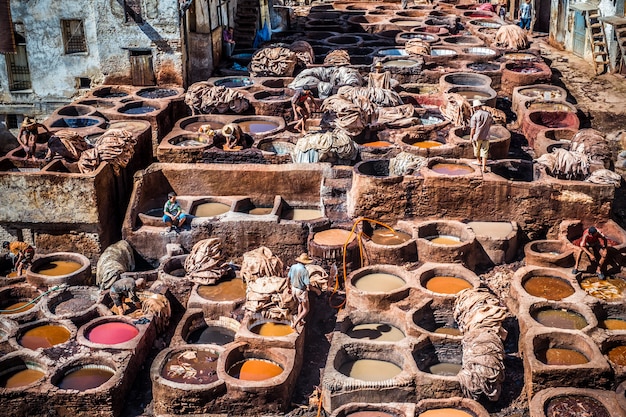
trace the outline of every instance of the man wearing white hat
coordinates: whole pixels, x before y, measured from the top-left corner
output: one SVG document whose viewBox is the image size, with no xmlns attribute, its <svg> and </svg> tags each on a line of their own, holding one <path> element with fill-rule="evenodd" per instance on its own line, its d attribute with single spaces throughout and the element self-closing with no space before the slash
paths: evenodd
<svg viewBox="0 0 626 417">
<path fill-rule="evenodd" d="M 292 326 L 295 330 L 299 323 L 303 321 L 309 310 L 309 303 L 308 294 L 310 287 L 310 275 L 305 265 L 314 262 L 306 253 L 302 253 L 299 257 L 295 259 L 296 263 L 291 266 L 288 273 L 288 277 L 290 280 L 291 290 L 298 303 L 298 315 L 293 321 Z"/>
<path fill-rule="evenodd" d="M 472 143 L 475 157 L 476 157 L 478 164 L 482 166 L 482 172 L 486 173 L 486 164 L 489 148 L 489 134 L 490 128 L 493 123 L 493 119 L 490 113 L 480 107 L 482 107 L 482 101 L 474 99 L 472 105 L 474 112 L 470 120 L 470 139 Z"/>
</svg>

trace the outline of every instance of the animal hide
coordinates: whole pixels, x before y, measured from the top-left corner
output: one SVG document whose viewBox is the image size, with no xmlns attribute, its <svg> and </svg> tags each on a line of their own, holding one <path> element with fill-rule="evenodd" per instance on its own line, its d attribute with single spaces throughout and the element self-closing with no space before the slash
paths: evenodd
<svg viewBox="0 0 626 417">
<path fill-rule="evenodd" d="M 106 248 L 98 260 L 96 268 L 96 284 L 103 290 L 109 289 L 113 284 L 125 272 L 131 271 L 135 269 L 134 253 L 132 248 L 128 242 L 124 240 L 120 240 Z"/>
</svg>

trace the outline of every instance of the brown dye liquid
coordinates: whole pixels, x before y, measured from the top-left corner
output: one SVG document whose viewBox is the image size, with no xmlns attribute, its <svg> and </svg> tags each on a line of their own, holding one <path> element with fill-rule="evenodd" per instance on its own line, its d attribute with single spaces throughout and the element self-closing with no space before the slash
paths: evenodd
<svg viewBox="0 0 626 417">
<path fill-rule="evenodd" d="M 372 292 L 387 292 L 395 290 L 404 286 L 406 283 L 403 279 L 395 275 L 384 273 L 371 273 L 363 276 L 357 279 L 355 283 L 354 282 L 355 287 L 363 291 Z"/>
<path fill-rule="evenodd" d="M 523 285 L 524 289 L 532 296 L 545 298 L 549 300 L 560 300 L 574 294 L 575 290 L 567 281 L 559 278 L 547 276 L 535 276 L 525 281 Z"/>
<path fill-rule="evenodd" d="M 417 141 L 411 145 L 419 148 L 426 149 L 442 146 L 443 144 L 439 142 L 430 140 L 425 140 L 423 141 Z"/>
<path fill-rule="evenodd" d="M 235 378 L 242 380 L 253 381 L 261 381 L 275 377 L 281 374 L 283 370 L 280 366 L 273 362 L 260 359 L 248 359 L 235 364 L 229 369 L 228 373 Z"/>
<path fill-rule="evenodd" d="M 82 391 L 98 387 L 108 381 L 114 374 L 113 370 L 94 367 L 83 367 L 70 372 L 64 376 L 57 386 L 62 389 L 70 390 L 71 389 Z"/>
<path fill-rule="evenodd" d="M 405 338 L 404 333 L 396 327 L 388 324 L 378 323 L 368 323 L 364 324 L 360 324 L 353 327 L 347 333 L 351 338 L 379 341 L 399 341 Z"/>
<path fill-rule="evenodd" d="M 544 326 L 565 329 L 579 330 L 587 326 L 588 324 L 583 316 L 574 312 L 565 310 L 544 309 L 546 310 L 539 310 L 532 315 L 535 320 Z"/>
<path fill-rule="evenodd" d="M 392 146 L 392 144 L 388 142 L 382 141 L 376 141 L 372 142 L 365 143 L 361 146 L 370 147 L 388 147 Z"/>
<path fill-rule="evenodd" d="M 487 99 L 491 96 L 490 95 L 476 91 L 460 91 L 456 93 L 460 95 L 463 97 L 467 100 L 482 100 Z"/>
<path fill-rule="evenodd" d="M 25 332 L 19 340 L 19 344 L 27 348 L 34 350 L 40 348 L 49 348 L 56 345 L 67 342 L 69 339 L 71 334 L 69 330 L 62 326 L 54 325 L 46 325 L 42 326 L 36 327 Z"/>
<path fill-rule="evenodd" d="M 7 275 L 8 278 L 13 278 L 18 276 L 17 273 L 17 271 L 13 271 L 8 274 Z"/>
<path fill-rule="evenodd" d="M 370 359 L 360 359 L 355 361 L 351 361 L 344 364 L 339 368 L 339 372 L 346 376 L 365 381 L 380 381 L 390 379 L 401 373 L 402 369 L 398 366 L 390 362 L 386 361 Z"/>
<path fill-rule="evenodd" d="M 626 347 L 625 345 L 621 345 L 613 348 L 608 352 L 608 356 L 609 360 L 615 364 L 622 366 L 626 366 Z"/>
<path fill-rule="evenodd" d="M 226 328 L 215 326 L 207 326 L 209 327 L 200 328 L 192 332 L 187 338 L 186 342 L 193 344 L 211 344 L 224 345 L 234 341 L 235 333 L 234 331 Z"/>
<path fill-rule="evenodd" d="M 346 417 L 395 417 L 395 415 L 380 411 L 356 411 L 358 412 L 351 413 L 346 415 Z"/>
<path fill-rule="evenodd" d="M 188 351 L 172 355 L 161 370 L 161 376 L 171 381 L 179 383 L 196 384 L 209 384 L 218 380 L 217 371 L 217 367 L 218 355 L 208 351 L 199 350 L 197 351 Z"/>
<path fill-rule="evenodd" d="M 213 301 L 225 301 L 238 300 L 244 298 L 246 293 L 246 286 L 242 279 L 235 278 L 227 281 L 221 281 L 214 285 L 202 285 L 198 287 L 197 291 L 202 298 Z"/>
<path fill-rule="evenodd" d="M 548 365 L 576 365 L 585 364 L 590 361 L 581 353 L 572 349 L 560 348 L 550 348 L 541 354 L 539 355 L 539 359 L 543 362 Z"/>
<path fill-rule="evenodd" d="M 272 337 L 280 337 L 288 335 L 293 333 L 295 331 L 289 325 L 282 323 L 270 322 L 266 322 L 253 326 L 250 331 L 261 336 Z"/>
<path fill-rule="evenodd" d="M 313 209 L 291 209 L 286 212 L 283 216 L 284 219 L 289 220 L 310 220 L 319 218 L 323 217 L 321 210 Z"/>
<path fill-rule="evenodd" d="M 313 239 L 316 244 L 327 246 L 343 246 L 346 242 L 351 233 L 347 230 L 339 229 L 330 229 L 328 230 L 322 231 L 315 234 Z M 355 235 L 353 233 L 350 239 L 350 243 L 355 239 Z"/>
<path fill-rule="evenodd" d="M 225 204 L 213 202 L 208 203 L 199 204 L 196 208 L 195 206 L 194 215 L 198 217 L 212 217 L 220 215 L 229 211 L 231 207 Z"/>
<path fill-rule="evenodd" d="M 53 261 L 40 266 L 34 272 L 42 275 L 51 276 L 61 276 L 70 274 L 79 270 L 82 266 L 79 262 L 58 260 L 57 261 Z"/>
<path fill-rule="evenodd" d="M 0 313 L 2 315 L 15 314 L 22 313 L 34 307 L 35 303 L 31 304 L 27 304 L 30 302 L 18 302 L 2 308 L 3 312 Z"/>
<path fill-rule="evenodd" d="M 548 402 L 546 409 L 546 417 L 584 417 L 588 416 L 593 417 L 610 417 L 611 415 L 603 405 L 598 401 L 590 397 L 580 396 L 560 396 L 552 399 Z"/>
<path fill-rule="evenodd" d="M 440 235 L 438 236 L 428 237 L 427 239 L 431 241 L 431 242 L 435 244 L 446 245 L 450 246 L 457 245 L 461 243 L 461 239 L 459 237 L 453 236 Z"/>
<path fill-rule="evenodd" d="M 275 129 L 279 126 L 276 123 L 269 121 L 254 120 L 256 121 L 245 121 L 237 123 L 243 132 L 249 133 L 256 134 L 267 132 Z"/>
<path fill-rule="evenodd" d="M 432 166 L 431 170 L 437 173 L 452 176 L 468 175 L 474 172 L 474 169 L 466 165 L 449 163 L 439 163 Z"/>
<path fill-rule="evenodd" d="M 432 374 L 442 376 L 456 376 L 460 371 L 462 366 L 459 364 L 449 363 L 443 362 L 431 366 L 428 371 Z"/>
<path fill-rule="evenodd" d="M 626 330 L 626 320 L 620 319 L 605 319 L 600 322 L 600 327 L 601 327 L 608 330 Z"/>
<path fill-rule="evenodd" d="M 258 207 L 248 211 L 247 213 L 251 215 L 264 215 L 271 214 L 271 213 L 273 209 L 272 207 Z"/>
<path fill-rule="evenodd" d="M 462 410 L 451 408 L 441 408 L 437 409 L 428 410 L 419 414 L 418 417 L 474 417 L 474 415 Z"/>
<path fill-rule="evenodd" d="M 75 297 L 61 302 L 51 309 L 53 314 L 62 315 L 80 312 L 86 310 L 94 305 L 95 301 L 87 298 Z"/>
<path fill-rule="evenodd" d="M 434 292 L 444 294 L 455 294 L 467 288 L 471 288 L 472 284 L 465 280 L 461 278 L 450 276 L 434 276 L 427 281 L 426 286 L 427 289 Z"/>
<path fill-rule="evenodd" d="M 477 235 L 488 236 L 494 238 L 498 238 L 502 239 L 507 237 L 513 230 L 513 225 L 509 222 L 469 222 L 468 225 Z"/>
<path fill-rule="evenodd" d="M 461 336 L 461 332 L 458 328 L 440 327 L 436 329 L 435 329 L 434 333 L 445 334 L 455 336 Z"/>
<path fill-rule="evenodd" d="M 411 235 L 400 231 L 393 232 L 385 228 L 384 228 L 374 230 L 371 239 L 374 243 L 381 245 L 399 245 L 404 243 L 411 239 Z"/>
<path fill-rule="evenodd" d="M 5 376 L 0 377 L 0 387 L 5 388 L 14 388 L 26 386 L 31 384 L 43 378 L 45 374 L 43 372 L 33 369 L 22 369 L 15 372 L 10 372 Z"/>
</svg>

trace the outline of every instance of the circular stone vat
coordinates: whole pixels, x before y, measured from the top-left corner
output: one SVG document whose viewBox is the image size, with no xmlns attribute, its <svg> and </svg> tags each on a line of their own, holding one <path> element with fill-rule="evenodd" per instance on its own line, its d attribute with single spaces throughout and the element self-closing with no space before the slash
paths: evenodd
<svg viewBox="0 0 626 417">
<path fill-rule="evenodd" d="M 40 299 L 36 301 L 34 300 L 41 295 L 38 290 L 29 285 L 20 285 L 19 284 L 0 289 L 0 316 L 20 321 L 26 321 L 37 315 L 40 305 L 44 302 Z"/>
<path fill-rule="evenodd" d="M 16 338 L 19 345 L 25 348 L 33 350 L 40 349 L 45 349 L 68 342 L 72 336 L 72 332 L 64 325 L 52 322 L 37 322 L 28 325 L 19 330 Z"/>
<path fill-rule="evenodd" d="M 533 54 L 524 52 L 510 52 L 505 54 L 504 53 L 503 58 L 508 61 L 534 61 L 539 60 L 537 56 Z"/>
<path fill-rule="evenodd" d="M 107 365 L 95 364 L 85 364 L 70 367 L 61 371 L 52 378 L 52 383 L 60 389 L 65 390 L 72 390 L 85 391 L 97 388 L 109 381 L 115 374 L 115 369 Z"/>
<path fill-rule="evenodd" d="M 227 373 L 232 377 L 244 381 L 264 381 L 278 376 L 283 373 L 283 368 L 277 363 L 271 360 L 261 358 L 249 357 L 234 363 L 228 368 Z"/>
<path fill-rule="evenodd" d="M 225 78 L 220 78 L 212 82 L 214 86 L 221 86 L 229 88 L 248 88 L 254 85 L 254 81 L 250 78 L 246 77 L 223 77 Z"/>
<path fill-rule="evenodd" d="M 362 381 L 366 381 L 372 383 L 391 380 L 402 373 L 407 360 L 406 355 L 394 347 L 381 351 L 377 350 L 373 345 L 359 342 L 345 344 L 337 351 L 333 363 L 333 371 L 338 374 L 336 378 L 346 377 Z"/>
<path fill-rule="evenodd" d="M 570 308 L 559 308 L 558 306 L 546 305 L 540 305 L 531 305 L 530 312 L 530 316 L 538 323 L 544 326 L 558 329 L 577 330 L 582 330 L 590 324 L 584 315 Z"/>
<path fill-rule="evenodd" d="M 455 264 L 427 264 L 418 272 L 418 281 L 420 286 L 429 293 L 441 297 L 453 297 L 459 292 L 467 288 L 477 288 L 480 284 L 480 282 L 474 273 L 461 265 Z"/>
<path fill-rule="evenodd" d="M 360 290 L 366 292 L 389 292 L 396 291 L 406 285 L 406 281 L 400 277 L 393 274 L 378 272 L 370 272 L 372 273 L 363 274 L 355 277 L 352 282 L 355 287 Z"/>
<path fill-rule="evenodd" d="M 274 117 L 246 117 L 233 120 L 232 123 L 236 124 L 241 128 L 243 132 L 248 134 L 255 138 L 263 138 L 277 133 L 285 128 L 285 123 L 282 118 Z"/>
<path fill-rule="evenodd" d="M 383 68 L 391 68 L 396 69 L 407 68 L 411 68 L 416 67 L 420 65 L 420 63 L 416 61 L 408 59 L 390 59 L 392 60 L 385 61 L 383 64 Z"/>
<path fill-rule="evenodd" d="M 415 417 L 489 417 L 489 414 L 485 408 L 477 402 L 470 399 L 459 397 L 439 399 L 428 399 L 420 401 L 416 406 Z"/>
<path fill-rule="evenodd" d="M 400 32 L 396 37 L 396 43 L 400 45 L 405 44 L 408 40 L 417 39 L 430 44 L 433 44 L 439 41 L 441 39 L 437 35 L 433 34 L 413 32 Z"/>
<path fill-rule="evenodd" d="M 489 87 L 491 84 L 491 78 L 485 75 L 468 72 L 457 72 L 455 73 L 446 74 L 440 77 L 440 91 L 445 92 L 450 88 L 459 86 L 470 87 Z"/>
<path fill-rule="evenodd" d="M 404 339 L 405 335 L 402 330 L 392 324 L 380 322 L 365 322 L 361 323 L 355 324 L 345 331 L 348 336 L 354 339 L 382 342 L 398 342 Z"/>
<path fill-rule="evenodd" d="M 549 366 L 578 366 L 588 364 L 597 353 L 595 351 L 584 338 L 571 333 L 557 332 L 536 334 L 532 341 L 534 357 L 540 362 Z"/>
<path fill-rule="evenodd" d="M 357 36 L 347 35 L 339 35 L 330 37 L 325 40 L 326 43 L 332 46 L 349 46 L 354 47 L 358 46 L 363 42 L 361 38 Z"/>
<path fill-rule="evenodd" d="M 468 70 L 478 72 L 497 72 L 501 70 L 501 64 L 488 62 L 472 62 L 465 65 Z"/>
<path fill-rule="evenodd" d="M 207 141 L 203 135 L 186 133 L 184 134 L 178 135 L 168 140 L 169 144 L 176 147 L 187 148 L 206 148 L 212 146 L 212 141 Z"/>
<path fill-rule="evenodd" d="M 200 128 L 204 126 L 208 125 L 214 130 L 219 130 L 226 124 L 218 120 L 217 116 L 205 115 L 198 115 L 196 116 L 191 116 L 181 119 L 176 123 L 176 127 L 178 127 L 183 130 L 197 134 Z"/>
<path fill-rule="evenodd" d="M 570 395 L 568 396 L 558 396 L 548 400 L 545 409 L 546 417 L 558 417 L 579 416 L 583 416 L 587 415 L 595 417 L 610 417 L 611 415 L 604 405 L 599 401 L 591 397 L 585 396 L 580 396 Z"/>
<path fill-rule="evenodd" d="M 173 98 L 183 93 L 177 89 L 171 88 L 166 88 L 150 87 L 148 88 L 143 88 L 136 92 L 136 95 L 142 98 L 147 99 L 160 99 Z"/>
<path fill-rule="evenodd" d="M 294 330 L 291 326 L 289 322 L 285 321 L 269 320 L 264 319 L 262 320 L 258 320 L 252 323 L 249 328 L 250 332 L 258 335 L 264 337 L 282 337 L 287 336 L 294 333 Z"/>
<path fill-rule="evenodd" d="M 431 171 L 440 175 L 449 176 L 461 176 L 470 175 L 475 173 L 475 169 L 472 167 L 466 164 L 449 161 L 430 161 L 428 167 Z"/>
<path fill-rule="evenodd" d="M 129 116 L 137 116 L 142 115 L 154 112 L 160 109 L 153 104 L 148 104 L 142 101 L 135 101 L 131 102 L 125 104 L 118 109 L 118 112 L 122 113 Z"/>
<path fill-rule="evenodd" d="M 463 48 L 461 52 L 464 55 L 469 59 L 473 61 L 489 61 L 494 59 L 498 52 L 494 49 L 486 47 L 471 47 L 469 48 Z"/>
<path fill-rule="evenodd" d="M 91 94 L 96 97 L 101 98 L 108 99 L 119 100 L 128 96 L 129 96 L 130 92 L 129 90 L 118 87 L 112 86 L 107 87 L 101 87 L 93 90 Z"/>
<path fill-rule="evenodd" d="M 424 33 L 436 35 L 440 37 L 443 36 L 448 36 L 450 33 L 448 29 L 442 26 L 425 25 L 423 26 L 422 26 L 411 29 L 412 32 L 420 33 Z"/>
<path fill-rule="evenodd" d="M 563 267 L 568 268 L 574 266 L 574 252 L 567 243 L 561 240 L 539 240 L 530 242 L 524 247 L 525 259 L 526 265 L 532 265 L 548 267 Z"/>
<path fill-rule="evenodd" d="M 450 60 L 456 57 L 458 53 L 455 49 L 447 48 L 443 46 L 435 46 L 430 49 L 430 60 L 433 61 L 440 62 Z"/>
<path fill-rule="evenodd" d="M 462 366 L 462 345 L 460 340 L 454 339 L 427 339 L 417 344 L 414 349 L 413 356 L 420 371 L 439 377 L 455 378 Z"/>
<path fill-rule="evenodd" d="M 98 320 L 87 327 L 84 331 L 85 338 L 94 344 L 109 345 L 117 345 L 129 342 L 139 335 L 139 329 L 133 325 L 124 321 L 120 321 L 106 318 Z"/>
<path fill-rule="evenodd" d="M 46 366 L 41 363 L 36 359 L 29 356 L 18 353 L 13 355 L 9 354 L 0 361 L 0 388 L 5 389 L 17 389 L 21 390 L 40 381 L 46 376 L 47 372 Z"/>
<path fill-rule="evenodd" d="M 257 146 L 261 151 L 269 153 L 278 156 L 289 156 L 293 153 L 295 146 L 294 144 L 286 141 L 267 138 L 260 141 Z"/>
<path fill-rule="evenodd" d="M 381 178 L 390 176 L 389 169 L 389 160 L 385 159 L 378 159 L 374 160 L 364 161 L 355 166 L 355 170 L 362 175 L 377 177 L 381 177 Z"/>
<path fill-rule="evenodd" d="M 405 263 L 417 261 L 417 247 L 411 231 L 408 233 L 395 226 L 393 231 L 383 227 L 379 227 L 374 229 L 370 238 L 363 242 L 365 257 L 370 265 L 383 263 L 397 265 L 401 265 Z"/>
<path fill-rule="evenodd" d="M 163 361 L 163 365 L 160 372 L 161 377 L 175 383 L 184 384 L 205 385 L 214 383 L 218 381 L 217 366 L 220 351 L 216 349 L 207 348 L 187 347 L 174 350 L 168 353 Z"/>
<path fill-rule="evenodd" d="M 396 302 L 405 298 L 409 295 L 410 287 L 408 284 L 410 281 L 410 275 L 399 266 L 382 264 L 377 264 L 358 269 L 350 273 L 345 283 L 352 295 L 348 300 L 348 304 L 355 309 L 362 311 L 372 311 L 376 309 L 384 310 L 388 308 L 391 303 Z"/>
<path fill-rule="evenodd" d="M 357 360 L 344 362 L 338 369 L 339 372 L 345 376 L 363 381 L 381 381 L 394 378 L 402 372 L 402 368 L 392 362 L 381 359 L 355 359 Z"/>
<path fill-rule="evenodd" d="M 433 221 L 419 224 L 417 228 L 417 236 L 418 254 L 420 258 L 435 262 L 454 262 L 463 261 L 471 253 L 473 253 L 472 247 L 476 238 L 474 232 L 465 224 L 455 221 Z"/>
<path fill-rule="evenodd" d="M 525 275 L 522 281 L 522 286 L 529 295 L 536 297 L 554 301 L 560 301 L 574 294 L 575 290 L 571 283 L 569 281 L 558 276 L 551 275 L 538 268 Z"/>
<path fill-rule="evenodd" d="M 70 105 L 64 106 L 55 111 L 56 115 L 60 116 L 79 117 L 89 116 L 94 114 L 96 110 L 94 107 L 88 105 L 82 104 L 74 104 Z"/>
<path fill-rule="evenodd" d="M 237 301 L 245 298 L 246 292 L 246 286 L 244 282 L 241 278 L 235 278 L 228 280 L 221 280 L 214 285 L 199 285 L 196 290 L 196 291 L 200 297 L 206 300 L 214 302 L 218 302 Z"/>
<path fill-rule="evenodd" d="M 497 29 L 499 29 L 502 25 L 492 20 L 486 19 L 475 19 L 469 21 L 469 24 L 475 26 L 482 28 Z"/>
<path fill-rule="evenodd" d="M 182 341 L 189 344 L 204 344 L 225 345 L 234 341 L 236 333 L 240 326 L 240 323 L 233 319 L 225 317 L 221 317 L 217 320 L 208 320 L 204 317 L 204 313 L 199 309 L 197 312 L 189 315 L 182 326 L 181 335 Z"/>
<path fill-rule="evenodd" d="M 417 308 L 411 315 L 413 323 L 418 327 L 418 334 L 422 333 L 426 333 L 431 337 L 461 337 L 462 333 L 458 327 L 458 323 L 454 319 L 453 305 L 449 303 L 443 303 L 433 300 L 431 300 L 422 306 Z"/>
<path fill-rule="evenodd" d="M 103 298 L 103 294 L 97 288 L 91 287 L 69 287 L 59 292 L 51 294 L 47 300 L 43 305 L 43 311 L 46 316 L 56 320 L 69 319 L 84 322 L 96 317 L 98 314 L 98 307 Z"/>
<path fill-rule="evenodd" d="M 56 120 L 49 127 L 56 128 L 67 128 L 76 129 L 92 127 L 103 127 L 106 123 L 105 119 L 95 116 L 88 117 L 63 117 Z"/>
<path fill-rule="evenodd" d="M 405 49 L 391 48 L 387 48 L 385 49 L 380 49 L 377 53 L 377 55 L 382 56 L 408 56 L 409 54 Z"/>
<path fill-rule="evenodd" d="M 540 128 L 563 129 L 577 129 L 579 125 L 579 120 L 576 114 L 568 111 L 567 112 L 557 111 L 544 111 L 541 110 L 537 111 L 532 111 L 528 113 L 528 119 Z"/>
<path fill-rule="evenodd" d="M 28 282 L 35 286 L 48 288 L 58 285 L 66 284 L 70 286 L 84 285 L 88 285 L 92 284 L 91 266 L 89 259 L 82 254 L 67 252 L 58 252 L 46 255 L 34 260 L 31 266 L 26 273 L 26 278 Z"/>
<path fill-rule="evenodd" d="M 482 103 L 495 108 L 497 93 L 495 90 L 490 87 L 486 86 L 479 87 L 467 86 L 455 86 L 457 87 L 452 87 L 447 90 L 446 93 L 455 93 L 460 95 L 466 99 L 470 104 L 474 100 L 478 100 Z M 469 131 L 468 133 L 468 140 L 469 138 Z M 492 156 L 492 158 L 496 158 Z"/>
<path fill-rule="evenodd" d="M 343 248 L 347 243 L 345 257 L 346 263 L 358 262 L 359 258 L 359 254 L 358 243 L 356 239 L 356 234 L 352 233 L 348 230 L 336 228 L 333 228 L 315 233 L 308 243 L 308 254 L 312 257 L 330 261 L 343 261 L 344 257 Z"/>
<path fill-rule="evenodd" d="M 442 38 L 442 43 L 446 44 L 458 46 L 483 46 L 484 42 L 480 38 L 473 36 L 467 36 L 459 35 L 457 36 L 450 36 Z"/>
</svg>

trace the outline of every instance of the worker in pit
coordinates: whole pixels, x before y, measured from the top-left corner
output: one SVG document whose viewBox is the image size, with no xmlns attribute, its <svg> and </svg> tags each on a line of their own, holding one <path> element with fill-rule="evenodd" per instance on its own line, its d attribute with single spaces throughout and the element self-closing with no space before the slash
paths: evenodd
<svg viewBox="0 0 626 417">
<path fill-rule="evenodd" d="M 17 137 L 18 141 L 26 153 L 26 159 L 36 160 L 36 149 L 38 140 L 40 135 L 39 130 L 40 126 L 48 133 L 50 133 L 49 129 L 44 125 L 29 117 L 26 117 L 19 129 Z"/>
<path fill-rule="evenodd" d="M 596 273 L 600 279 L 605 279 L 605 268 L 608 251 L 608 239 L 596 227 L 592 226 L 585 230 L 579 244 L 580 249 L 577 255 L 575 266 L 572 272 L 576 276 L 579 271 L 579 266 L 583 253 L 587 255 L 591 263 L 596 265 Z"/>
<path fill-rule="evenodd" d="M 297 89 L 291 100 L 292 108 L 294 115 L 294 120 L 297 121 L 294 128 L 303 134 L 306 133 L 306 122 L 309 118 L 313 109 L 318 109 L 318 106 L 309 87 L 304 85 L 301 89 Z"/>
<path fill-rule="evenodd" d="M 302 253 L 299 257 L 295 259 L 296 263 L 291 266 L 288 273 L 288 277 L 290 281 L 290 291 L 298 303 L 297 317 L 292 322 L 292 328 L 296 329 L 300 323 L 304 324 L 304 319 L 308 313 L 310 308 L 309 296 L 310 284 L 310 275 L 305 265 L 313 263 L 313 261 L 306 253 Z"/>
<path fill-rule="evenodd" d="M 136 309 L 141 309 L 142 306 L 139 298 L 135 291 L 144 289 L 145 285 L 145 281 L 142 277 L 136 280 L 132 278 L 124 278 L 115 281 L 109 290 L 109 293 L 114 305 L 113 305 L 112 310 L 115 314 L 120 315 L 126 314 L 126 307 L 125 299 L 130 299 L 130 301 L 134 303 Z"/>
<path fill-rule="evenodd" d="M 22 276 L 23 272 L 31 265 L 35 254 L 34 248 L 29 244 L 25 242 L 20 241 L 16 241 L 12 242 L 4 241 L 3 244 L 3 249 L 8 250 L 9 254 L 13 259 L 14 265 L 14 269 L 17 273 L 17 276 Z"/>
<path fill-rule="evenodd" d="M 474 112 L 470 119 L 470 139 L 473 146 L 474 155 L 477 159 L 477 163 L 481 165 L 483 173 L 487 172 L 486 167 L 486 163 L 489 151 L 489 143 L 490 129 L 493 123 L 493 118 L 490 113 L 482 108 L 482 101 L 474 99 L 472 105 Z"/>
</svg>

